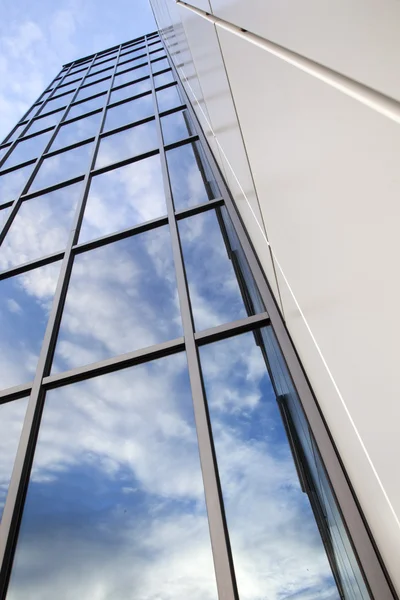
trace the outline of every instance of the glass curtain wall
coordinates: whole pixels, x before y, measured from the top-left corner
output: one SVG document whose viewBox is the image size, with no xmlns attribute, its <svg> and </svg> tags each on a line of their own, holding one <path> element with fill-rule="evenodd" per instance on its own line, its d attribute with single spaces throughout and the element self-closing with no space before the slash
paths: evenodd
<svg viewBox="0 0 400 600">
<path fill-rule="evenodd" d="M 0 146 L 0 345 L 0 479 L 1 599 L 21 599 L 212 600 L 219 598 L 322 600 L 370 598 L 314 441 L 273 331 L 270 320 L 227 208 L 230 200 L 202 139 L 158 34 L 152 34 L 64 67 L 54 81 Z"/>
</svg>

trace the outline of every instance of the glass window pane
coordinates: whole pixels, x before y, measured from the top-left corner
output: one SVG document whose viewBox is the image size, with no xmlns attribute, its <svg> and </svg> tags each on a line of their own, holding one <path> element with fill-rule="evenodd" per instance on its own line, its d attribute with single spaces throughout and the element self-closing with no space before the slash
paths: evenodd
<svg viewBox="0 0 400 600">
<path fill-rule="evenodd" d="M 275 395 L 261 351 L 252 332 L 237 337 L 201 347 L 200 354 L 226 515 L 240 599 L 257 600 L 261 598 L 338 599 L 339 597 L 307 495 L 301 489 Z"/>
<path fill-rule="evenodd" d="M 158 148 L 158 141 L 155 120 L 128 129 L 119 133 L 106 137 L 101 140 L 95 168 L 97 168 L 132 157 L 137 156 Z"/>
<path fill-rule="evenodd" d="M 178 91 L 177 85 L 169 87 L 156 92 L 157 99 L 159 111 L 160 113 L 167 110 L 180 106 L 183 102 Z"/>
<path fill-rule="evenodd" d="M 149 75 L 149 69 L 147 64 L 142 64 L 140 67 L 136 61 L 129 61 L 119 65 L 116 70 L 116 73 L 120 74 L 121 72 L 134 68 L 131 74 L 133 79 L 137 79 Z"/>
<path fill-rule="evenodd" d="M 2 159 L 5 155 L 9 149 L 11 144 L 8 145 L 2 148 L 0 148 L 0 162 Z"/>
<path fill-rule="evenodd" d="M 114 68 L 115 63 L 114 59 L 113 61 L 108 61 L 101 64 L 95 65 L 91 68 L 90 73 L 91 76 L 99 72 L 103 71 L 107 73 L 106 69 Z M 88 82 L 90 81 L 90 75 L 89 77 Z"/>
<path fill-rule="evenodd" d="M 0 230 L 1 230 L 9 215 L 11 210 L 11 207 L 7 207 L 5 208 L 0 208 Z"/>
<path fill-rule="evenodd" d="M 19 264 L 25 263 L 65 248 L 75 212 L 76 205 L 82 189 L 81 182 L 23 202 L 0 248 L 0 270 L 5 270 Z"/>
<path fill-rule="evenodd" d="M 177 210 L 186 208 L 220 196 L 214 177 L 206 160 L 202 148 L 198 142 L 194 142 L 167 151 L 166 155 L 174 203 Z"/>
<path fill-rule="evenodd" d="M 88 113 L 92 111 L 103 107 L 105 103 L 106 98 L 106 94 L 103 95 L 81 103 L 72 105 L 69 110 L 67 115 L 68 119 L 74 118 Z"/>
<path fill-rule="evenodd" d="M 201 330 L 246 317 L 247 313 L 233 265 L 228 255 L 216 212 L 213 210 L 179 221 L 178 224 L 187 278 L 196 330 Z"/>
<path fill-rule="evenodd" d="M 61 126 L 59 131 L 51 147 L 51 151 L 59 149 L 87 139 L 91 137 L 95 137 L 99 130 L 102 113 L 100 112 L 96 114 Z"/>
<path fill-rule="evenodd" d="M 182 333 L 171 247 L 168 228 L 163 226 L 79 255 L 75 259 L 55 353 L 54 366 L 55 371 L 68 369 L 179 337 Z"/>
<path fill-rule="evenodd" d="M 71 81 L 70 83 L 66 82 L 63 82 L 62 86 L 57 88 L 54 94 L 54 96 L 55 96 L 76 90 L 76 89 L 80 82 L 80 80 L 76 81 Z"/>
<path fill-rule="evenodd" d="M 42 111 L 41 110 L 41 114 L 49 112 L 59 108 L 67 106 L 71 101 L 73 96 L 73 92 L 56 97 L 51 99 L 46 102 Z"/>
<path fill-rule="evenodd" d="M 152 95 L 151 93 L 147 95 L 129 102 L 124 103 L 115 107 L 107 108 L 104 131 L 111 130 L 128 124 L 137 121 L 144 119 L 153 115 L 154 113 L 154 107 Z"/>
<path fill-rule="evenodd" d="M 123 84 L 132 82 L 149 75 L 149 70 L 147 65 L 145 66 L 134 69 L 121 73 L 117 73 L 114 80 L 114 87 L 118 86 Z"/>
<path fill-rule="evenodd" d="M 81 100 L 85 98 L 88 98 L 101 92 L 107 91 L 109 87 L 110 83 L 110 78 L 107 79 L 80 89 L 75 99 L 76 100 Z"/>
<path fill-rule="evenodd" d="M 160 87 L 167 84 L 171 83 L 175 81 L 172 70 L 170 70 L 163 73 L 155 76 L 154 78 L 154 82 L 156 87 Z"/>
<path fill-rule="evenodd" d="M 191 395 L 185 357 L 179 354 L 48 392 L 45 401 L 41 425 L 9 589 L 9 598 L 34 600 L 54 599 L 173 600 L 217 600 L 217 595 Z"/>
<path fill-rule="evenodd" d="M 110 103 L 129 98 L 151 90 L 151 83 L 150 78 L 145 79 L 145 80 L 135 83 L 126 86 L 111 92 Z"/>
<path fill-rule="evenodd" d="M 164 143 L 166 145 L 173 143 L 195 134 L 191 119 L 187 110 L 176 112 L 161 118 L 161 121 Z"/>
<path fill-rule="evenodd" d="M 63 79 L 63 83 L 69 83 L 76 80 L 77 80 L 79 84 L 82 79 L 84 73 L 79 73 L 75 72 L 68 75 Z"/>
<path fill-rule="evenodd" d="M 84 174 L 89 166 L 89 162 L 93 147 L 93 143 L 89 143 L 45 159 L 43 161 L 35 178 L 29 189 L 30 192 L 49 187 L 56 184 Z"/>
<path fill-rule="evenodd" d="M 164 58 L 151 63 L 152 65 L 152 73 L 156 73 L 165 69 L 170 68 L 170 65 L 167 58 Z"/>
<path fill-rule="evenodd" d="M 37 158 L 41 155 L 50 139 L 50 138 L 54 131 L 50 131 L 25 140 L 19 141 L 10 155 L 2 166 L 2 169 L 6 169 L 28 161 L 32 159 Z"/>
<path fill-rule="evenodd" d="M 2 515 L 10 481 L 24 419 L 28 401 L 27 397 L 0 405 L 0 500 L 0 523 Z"/>
<path fill-rule="evenodd" d="M 81 242 L 100 237 L 167 214 L 165 199 L 160 159 L 159 154 L 144 160 L 133 163 L 93 177 L 91 183 L 79 239 Z"/>
<path fill-rule="evenodd" d="M 161 56 L 166 57 L 165 52 L 163 48 L 159 48 L 161 49 L 150 50 L 150 60 L 154 60 L 156 58 L 161 58 Z"/>
<path fill-rule="evenodd" d="M 7 142 L 11 142 L 13 141 L 22 134 L 23 130 L 26 128 L 27 124 L 26 122 L 25 124 L 19 125 L 16 129 L 13 134 L 12 134 L 7 138 Z"/>
<path fill-rule="evenodd" d="M 44 117 L 33 120 L 26 134 L 31 134 L 39 131 L 46 128 L 55 126 L 60 120 L 64 113 L 62 110 Z"/>
<path fill-rule="evenodd" d="M 41 109 L 42 105 L 40 102 L 39 104 L 35 104 L 28 112 L 25 116 L 23 120 L 26 121 L 30 119 L 38 113 L 39 109 Z"/>
<path fill-rule="evenodd" d="M 35 164 L 32 164 L 5 174 L 0 174 L 0 202 L 3 203 L 16 199 L 21 193 L 26 184 Z"/>
<path fill-rule="evenodd" d="M 0 281 L 0 390 L 9 387 L 33 380 L 52 302 L 57 282 L 60 266 L 58 262 Z"/>
</svg>

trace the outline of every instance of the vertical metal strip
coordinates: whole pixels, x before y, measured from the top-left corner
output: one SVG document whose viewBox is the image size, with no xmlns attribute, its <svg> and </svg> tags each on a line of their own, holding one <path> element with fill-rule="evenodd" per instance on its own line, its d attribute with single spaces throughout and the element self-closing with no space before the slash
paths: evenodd
<svg viewBox="0 0 400 600">
<path fill-rule="evenodd" d="M 248 236 L 237 209 L 222 176 L 218 165 L 210 149 L 206 138 L 190 100 L 164 42 L 162 41 L 183 97 L 186 101 L 188 110 L 194 121 L 200 141 L 225 201 L 225 206 L 232 221 L 252 273 L 270 318 L 273 329 L 298 395 L 305 414 L 318 447 L 340 511 L 362 571 L 376 600 L 393 600 L 397 597 L 386 575 L 384 566 L 362 513 L 327 426 L 299 359 L 260 264 Z"/>
<path fill-rule="evenodd" d="M 83 192 L 75 213 L 74 221 L 66 248 L 47 326 L 41 349 L 35 376 L 18 447 L 0 528 L 0 600 L 5 600 L 23 511 L 24 504 L 29 482 L 29 478 L 39 431 L 41 418 L 44 402 L 44 393 L 42 389 L 42 379 L 48 374 L 55 346 L 69 281 L 73 260 L 73 247 L 76 243 L 78 237 L 90 181 L 90 172 L 96 161 L 98 147 L 100 142 L 100 135 L 106 114 L 106 107 L 108 103 L 121 49 L 120 45 L 108 92 L 105 97 L 101 122 L 95 139 L 91 161 L 82 184 Z M 94 55 L 90 67 L 98 56 Z"/>
<path fill-rule="evenodd" d="M 184 267 L 183 260 L 168 173 L 161 126 L 153 76 L 151 72 L 151 81 L 161 162 L 169 225 L 183 327 L 189 375 L 193 400 L 195 419 L 204 487 L 211 539 L 219 600 L 236 600 L 238 596 L 228 535 L 216 463 L 215 452 L 213 447 L 211 431 L 197 349 L 194 336 L 194 328 Z M 147 45 L 147 51 L 149 66 L 151 71 L 150 57 Z"/>
</svg>

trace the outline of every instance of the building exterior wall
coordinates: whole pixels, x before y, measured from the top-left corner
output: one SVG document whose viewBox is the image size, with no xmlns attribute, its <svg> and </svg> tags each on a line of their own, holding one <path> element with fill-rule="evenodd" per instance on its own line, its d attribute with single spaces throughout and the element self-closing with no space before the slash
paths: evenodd
<svg viewBox="0 0 400 600">
<path fill-rule="evenodd" d="M 396 474 L 400 445 L 398 433 L 400 410 L 397 394 L 399 320 L 397 316 L 400 293 L 397 271 L 400 172 L 396 164 L 400 146 L 397 63 L 399 48 L 397 29 L 400 8 L 398 2 L 339 2 L 334 5 L 326 2 L 233 2 L 225 0 L 193 1 L 191 5 L 217 18 L 216 23 L 179 2 L 151 0 L 157 22 L 228 183 L 279 306 L 383 560 L 398 591 L 400 583 L 397 557 L 400 551 L 400 483 Z M 272 53 L 265 40 L 300 55 L 304 68 Z"/>
</svg>

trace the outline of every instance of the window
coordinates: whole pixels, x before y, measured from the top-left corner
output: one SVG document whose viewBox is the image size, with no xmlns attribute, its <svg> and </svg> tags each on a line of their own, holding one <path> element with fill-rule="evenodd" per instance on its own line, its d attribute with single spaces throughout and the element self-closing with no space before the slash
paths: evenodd
<svg viewBox="0 0 400 600">
<path fill-rule="evenodd" d="M 182 100 L 179 93 L 176 85 L 163 89 L 156 92 L 158 107 L 160 113 L 177 107 L 183 104 Z"/>
<path fill-rule="evenodd" d="M 51 151 L 59 149 L 95 136 L 99 130 L 102 113 L 100 112 L 82 119 L 80 119 L 71 123 L 67 123 L 61 126 L 51 147 Z"/>
<path fill-rule="evenodd" d="M 92 111 L 103 107 L 105 102 L 105 94 L 97 97 L 83 102 L 79 102 L 78 104 L 73 104 L 70 108 L 68 112 L 68 119 L 71 119 L 80 116 L 84 115 Z"/>
<path fill-rule="evenodd" d="M 166 215 L 167 211 L 165 201 L 161 167 L 159 154 L 143 160 L 138 161 L 93 177 L 91 181 L 89 194 L 87 200 L 79 241 L 82 242 L 111 233 Z"/>
<path fill-rule="evenodd" d="M 52 111 L 59 108 L 67 106 L 71 101 L 73 96 L 73 92 L 69 92 L 68 94 L 62 95 L 57 96 L 50 99 L 44 104 L 44 107 L 40 114 L 43 114 Z"/>
<path fill-rule="evenodd" d="M 30 134 L 35 133 L 44 129 L 55 126 L 59 122 L 65 112 L 62 110 L 51 114 L 47 116 L 41 117 L 33 120 L 26 133 L 30 135 Z"/>
<path fill-rule="evenodd" d="M 154 108 L 152 94 L 150 94 L 122 104 L 107 109 L 104 130 L 112 130 L 132 122 L 141 120 L 151 116 L 154 114 Z"/>
<path fill-rule="evenodd" d="M 60 267 L 60 263 L 54 263 L 16 276 L 7 278 L 0 281 L 0 329 L 1 333 L 0 346 L 0 390 L 33 380 L 39 355 L 56 286 Z"/>
<path fill-rule="evenodd" d="M 166 155 L 174 203 L 177 210 L 205 202 L 210 199 L 218 197 L 219 193 L 214 177 L 209 167 L 198 142 L 186 144 L 177 148 L 167 151 Z"/>
<path fill-rule="evenodd" d="M 0 203 L 4 203 L 16 199 L 22 192 L 27 183 L 29 177 L 33 169 L 34 164 L 31 164 L 4 174 L 0 173 Z"/>
<path fill-rule="evenodd" d="M 29 597 L 34 572 L 35 588 L 43 598 L 60 597 L 60 592 L 68 598 L 95 598 L 98 588 L 108 598 L 151 598 L 161 597 L 217 599 L 217 594 L 190 389 L 185 356 L 178 354 L 49 392 L 46 397 L 41 427 L 9 591 L 12 597 Z M 35 539 L 35 553 L 30 550 Z"/>
<path fill-rule="evenodd" d="M 84 174 L 89 165 L 90 158 L 93 147 L 92 142 L 67 151 L 45 158 L 42 163 L 37 174 L 32 183 L 29 191 L 32 192 L 41 189 L 46 188 L 78 176 Z"/>
<path fill-rule="evenodd" d="M 165 145 L 171 144 L 195 134 L 192 123 L 187 110 L 172 113 L 166 116 L 161 118 L 161 123 L 164 142 Z"/>
<path fill-rule="evenodd" d="M 166 85 L 175 81 L 172 71 L 173 70 L 169 70 L 154 77 L 154 80 L 156 88 Z"/>
<path fill-rule="evenodd" d="M 118 133 L 105 137 L 101 140 L 96 163 L 97 168 L 143 154 L 157 148 L 158 144 L 155 120 L 130 128 Z"/>
<path fill-rule="evenodd" d="M 87 86 L 80 89 L 75 99 L 76 100 L 82 100 L 88 98 L 101 92 L 107 91 L 109 87 L 110 83 L 110 78 L 104 80 Z"/>
<path fill-rule="evenodd" d="M 2 166 L 2 169 L 6 169 L 39 157 L 48 143 L 53 132 L 51 131 L 29 138 L 19 141 L 10 155 Z"/>
<path fill-rule="evenodd" d="M 114 82 L 114 86 L 122 85 L 122 84 L 131 82 L 147 76 L 149 75 L 148 65 L 141 66 L 133 69 L 129 69 L 129 65 L 122 65 L 117 68 L 116 74 Z"/>
<path fill-rule="evenodd" d="M 146 92 L 151 90 L 151 83 L 150 78 L 145 79 L 145 80 L 124 86 L 111 92 L 110 103 L 112 103 L 138 95 Z"/>
<path fill-rule="evenodd" d="M 64 249 L 67 241 L 75 211 L 76 205 L 82 190 L 82 183 L 77 183 L 37 197 L 27 200 L 22 203 L 0 248 L 0 271 L 19 265 Z"/>
<path fill-rule="evenodd" d="M 170 237 L 166 227 L 162 226 L 81 254 L 75 258 L 55 352 L 53 371 L 64 370 L 142 348 L 182 336 Z"/>
</svg>

